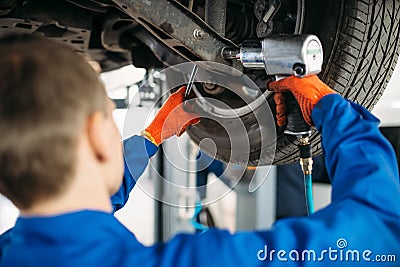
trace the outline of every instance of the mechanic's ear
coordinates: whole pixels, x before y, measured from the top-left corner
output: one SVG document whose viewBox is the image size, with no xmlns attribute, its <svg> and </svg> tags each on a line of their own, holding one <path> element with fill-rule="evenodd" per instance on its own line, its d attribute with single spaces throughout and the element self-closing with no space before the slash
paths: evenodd
<svg viewBox="0 0 400 267">
<path fill-rule="evenodd" d="M 87 122 L 88 138 L 93 152 L 99 161 L 103 162 L 107 161 L 109 157 L 108 152 L 109 150 L 107 146 L 108 142 L 107 137 L 108 139 L 107 132 L 109 132 L 105 130 L 106 124 L 106 118 L 104 113 L 99 111 L 94 113 L 89 117 Z"/>
</svg>

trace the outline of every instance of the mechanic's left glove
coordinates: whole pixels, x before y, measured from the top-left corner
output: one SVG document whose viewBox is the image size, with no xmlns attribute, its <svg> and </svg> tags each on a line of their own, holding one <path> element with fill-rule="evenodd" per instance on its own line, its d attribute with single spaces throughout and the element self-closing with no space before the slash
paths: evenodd
<svg viewBox="0 0 400 267">
<path fill-rule="evenodd" d="M 184 106 L 183 102 L 186 86 L 184 86 L 169 96 L 167 100 L 160 109 L 157 113 L 155 117 L 148 127 L 141 134 L 157 146 L 170 137 L 175 135 L 180 136 L 185 131 L 188 126 L 199 122 L 199 116 L 196 112 L 190 113 L 184 110 Z"/>
</svg>

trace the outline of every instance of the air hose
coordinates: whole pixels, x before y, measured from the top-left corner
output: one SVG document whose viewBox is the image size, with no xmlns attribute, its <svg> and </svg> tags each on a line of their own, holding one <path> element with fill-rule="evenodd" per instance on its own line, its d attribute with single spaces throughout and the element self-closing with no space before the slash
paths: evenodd
<svg viewBox="0 0 400 267">
<path fill-rule="evenodd" d="M 197 218 L 202 210 L 202 204 L 201 200 L 197 200 L 195 206 L 194 214 L 191 219 L 191 223 L 193 227 L 196 231 L 204 232 L 208 230 L 208 228 L 207 226 L 202 224 L 198 222 L 197 223 Z"/>
<path fill-rule="evenodd" d="M 286 128 L 285 133 L 296 137 L 298 142 L 299 155 L 301 168 L 303 172 L 304 176 L 305 194 L 307 210 L 308 215 L 314 213 L 314 208 L 312 190 L 312 164 L 313 166 L 312 153 L 310 140 L 311 132 L 311 128 L 305 121 L 302 115 L 299 105 L 291 93 L 287 93 L 285 96 L 286 100 L 287 112 L 287 124 Z"/>
<path fill-rule="evenodd" d="M 305 136 L 307 137 L 302 137 L 298 138 L 299 143 L 298 148 L 299 148 L 300 164 L 304 175 L 305 195 L 307 211 L 308 215 L 314 213 L 314 207 L 312 189 L 312 167 L 313 163 L 311 151 L 311 146 L 309 138 L 309 136 Z"/>
</svg>

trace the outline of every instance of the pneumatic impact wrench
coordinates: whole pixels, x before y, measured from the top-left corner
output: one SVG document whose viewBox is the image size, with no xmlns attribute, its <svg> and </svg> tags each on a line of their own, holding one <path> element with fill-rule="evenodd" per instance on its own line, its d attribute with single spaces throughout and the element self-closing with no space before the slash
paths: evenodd
<svg viewBox="0 0 400 267">
<path fill-rule="evenodd" d="M 323 50 L 320 40 L 314 35 L 285 35 L 269 37 L 261 41 L 261 47 L 250 47 L 242 46 L 240 50 L 228 48 L 222 49 L 222 56 L 226 59 L 239 60 L 245 68 L 256 69 L 264 69 L 268 75 L 275 76 L 275 81 L 293 75 L 302 78 L 310 75 L 317 74 L 321 71 L 323 59 Z M 286 98 L 287 114 L 287 123 L 285 133 L 291 135 L 296 136 L 299 142 L 298 149 L 299 147 L 300 162 L 305 178 L 306 196 L 308 212 L 309 214 L 313 212 L 312 192 L 311 187 L 312 157 L 310 140 L 311 128 L 304 120 L 300 108 L 293 95 L 289 93 Z"/>
</svg>

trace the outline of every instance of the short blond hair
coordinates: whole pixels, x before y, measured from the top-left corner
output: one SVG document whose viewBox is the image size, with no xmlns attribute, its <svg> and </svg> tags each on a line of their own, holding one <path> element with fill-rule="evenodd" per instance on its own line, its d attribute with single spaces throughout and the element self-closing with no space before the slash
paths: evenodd
<svg viewBox="0 0 400 267">
<path fill-rule="evenodd" d="M 20 208 L 28 208 L 36 201 L 52 197 L 60 193 L 68 184 L 74 174 L 76 162 L 76 151 L 78 136 L 87 117 L 95 111 L 106 111 L 106 100 L 104 87 L 99 80 L 97 74 L 82 57 L 69 48 L 62 44 L 39 36 L 23 35 L 14 35 L 0 39 L 0 174 L 0 192 L 9 198 Z"/>
</svg>

